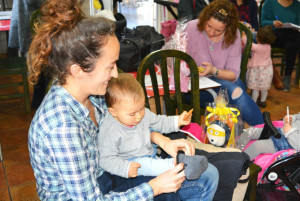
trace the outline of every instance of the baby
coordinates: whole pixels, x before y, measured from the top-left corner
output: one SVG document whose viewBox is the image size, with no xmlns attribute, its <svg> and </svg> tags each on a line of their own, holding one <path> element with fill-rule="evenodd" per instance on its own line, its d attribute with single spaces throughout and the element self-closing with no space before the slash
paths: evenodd
<svg viewBox="0 0 300 201">
<path fill-rule="evenodd" d="M 135 177 L 140 175 L 149 176 L 156 176 L 176 166 L 174 158 L 163 159 L 156 157 L 156 146 L 151 143 L 151 132 L 155 131 L 163 133 L 177 132 L 180 126 L 189 124 L 191 120 L 191 116 L 185 111 L 179 116 L 173 116 L 157 115 L 153 113 L 145 107 L 145 96 L 142 88 L 135 78 L 128 74 L 122 73 L 118 78 L 114 78 L 110 80 L 107 88 L 107 92 L 105 96 L 109 112 L 105 116 L 98 138 L 98 145 L 100 153 L 100 166 L 108 172 L 126 178 Z M 176 162 L 185 164 L 185 174 L 187 179 L 191 180 L 198 179 L 203 172 L 207 169 L 208 163 L 206 157 L 197 155 L 195 156 L 188 156 L 184 154 L 177 154 Z"/>
<path fill-rule="evenodd" d="M 298 114 L 292 115 L 286 115 L 283 120 L 284 121 L 284 125 L 281 129 L 281 137 L 279 138 L 278 139 L 271 135 L 270 139 L 266 139 L 258 140 L 249 146 L 245 151 L 250 157 L 251 161 L 255 158 L 260 154 L 267 153 L 274 153 L 281 150 L 290 149 L 295 149 L 300 150 L 300 111 Z M 254 137 L 253 139 L 258 139 L 262 136 L 260 132 L 259 135 Z"/>
</svg>

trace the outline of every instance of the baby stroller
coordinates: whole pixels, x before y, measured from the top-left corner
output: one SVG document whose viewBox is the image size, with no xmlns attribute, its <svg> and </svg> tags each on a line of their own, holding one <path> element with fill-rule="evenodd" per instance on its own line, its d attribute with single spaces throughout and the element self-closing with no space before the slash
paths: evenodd
<svg viewBox="0 0 300 201">
<path fill-rule="evenodd" d="M 262 167 L 262 171 L 258 174 L 257 199 L 255 200 L 282 200 L 280 201 L 289 200 L 289 201 L 296 200 L 300 200 L 300 154 L 299 150 L 290 149 L 288 150 L 284 150 L 277 152 L 274 154 L 263 154 L 257 157 L 256 158 L 254 163 Z M 280 137 L 280 133 L 271 121 L 269 112 L 264 112 L 263 115 L 265 124 L 260 139 L 265 139 L 270 137 L 271 134 L 278 138 Z"/>
</svg>

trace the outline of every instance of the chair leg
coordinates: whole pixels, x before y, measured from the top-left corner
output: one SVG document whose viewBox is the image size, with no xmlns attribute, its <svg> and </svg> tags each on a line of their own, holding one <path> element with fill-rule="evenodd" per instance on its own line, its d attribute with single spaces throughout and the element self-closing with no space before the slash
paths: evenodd
<svg viewBox="0 0 300 201">
<path fill-rule="evenodd" d="M 257 184 L 258 173 L 262 170 L 260 166 L 259 166 L 254 163 L 252 163 L 250 167 L 249 181 L 248 186 L 246 193 L 245 200 L 250 201 L 254 201 L 256 200 L 256 196 Z"/>
<path fill-rule="evenodd" d="M 297 66 L 295 78 L 295 85 L 300 85 L 300 59 L 298 56 L 298 61 Z"/>
<path fill-rule="evenodd" d="M 24 72 L 22 75 L 23 84 L 24 90 L 25 108 L 26 113 L 30 112 L 31 110 L 30 97 L 29 92 L 28 81 L 27 72 Z"/>
<path fill-rule="evenodd" d="M 284 72 L 285 65 L 286 61 L 284 60 L 286 60 L 286 56 L 284 54 L 281 59 L 281 68 L 280 75 L 283 76 Z"/>
</svg>

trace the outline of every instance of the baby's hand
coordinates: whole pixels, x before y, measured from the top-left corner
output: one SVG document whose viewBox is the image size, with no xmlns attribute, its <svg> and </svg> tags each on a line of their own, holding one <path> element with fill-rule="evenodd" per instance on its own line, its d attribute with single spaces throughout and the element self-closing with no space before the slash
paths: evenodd
<svg viewBox="0 0 300 201">
<path fill-rule="evenodd" d="M 138 173 L 137 175 L 138 171 L 138 167 L 139 168 L 142 166 L 137 162 L 131 162 L 130 165 L 128 173 L 128 177 L 130 178 L 137 177 Z"/>
<path fill-rule="evenodd" d="M 187 125 L 190 124 L 192 116 L 193 109 L 192 109 L 188 112 L 184 111 L 179 117 L 178 124 L 179 127 L 183 125 Z"/>
</svg>

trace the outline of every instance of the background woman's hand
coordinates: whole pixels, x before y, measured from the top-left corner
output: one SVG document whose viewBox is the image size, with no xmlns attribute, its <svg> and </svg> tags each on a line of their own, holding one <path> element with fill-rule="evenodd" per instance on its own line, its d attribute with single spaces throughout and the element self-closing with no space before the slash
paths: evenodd
<svg viewBox="0 0 300 201">
<path fill-rule="evenodd" d="M 292 121 L 292 116 L 289 115 L 289 116 L 286 115 L 283 120 L 284 121 L 283 132 L 284 134 L 288 132 L 292 127 L 291 125 Z"/>
<path fill-rule="evenodd" d="M 169 170 L 153 179 L 148 182 L 148 183 L 151 187 L 153 189 L 154 195 L 154 196 L 158 195 L 162 193 L 168 193 L 177 191 L 181 186 L 185 179 L 185 175 L 183 169 L 183 163 L 179 164 L 172 169 Z"/>
<path fill-rule="evenodd" d="M 205 76 L 210 75 L 214 73 L 215 73 L 215 68 L 211 63 L 207 62 L 203 62 L 202 64 L 205 69 L 205 71 L 201 72 L 199 72 L 199 76 Z"/>
<path fill-rule="evenodd" d="M 279 28 L 281 28 L 283 25 L 284 24 L 280 21 L 277 20 L 273 21 L 273 23 L 274 27 Z"/>
<path fill-rule="evenodd" d="M 289 116 L 287 115 L 283 118 L 284 124 L 288 124 L 292 123 L 292 117 L 290 114 Z"/>
</svg>

